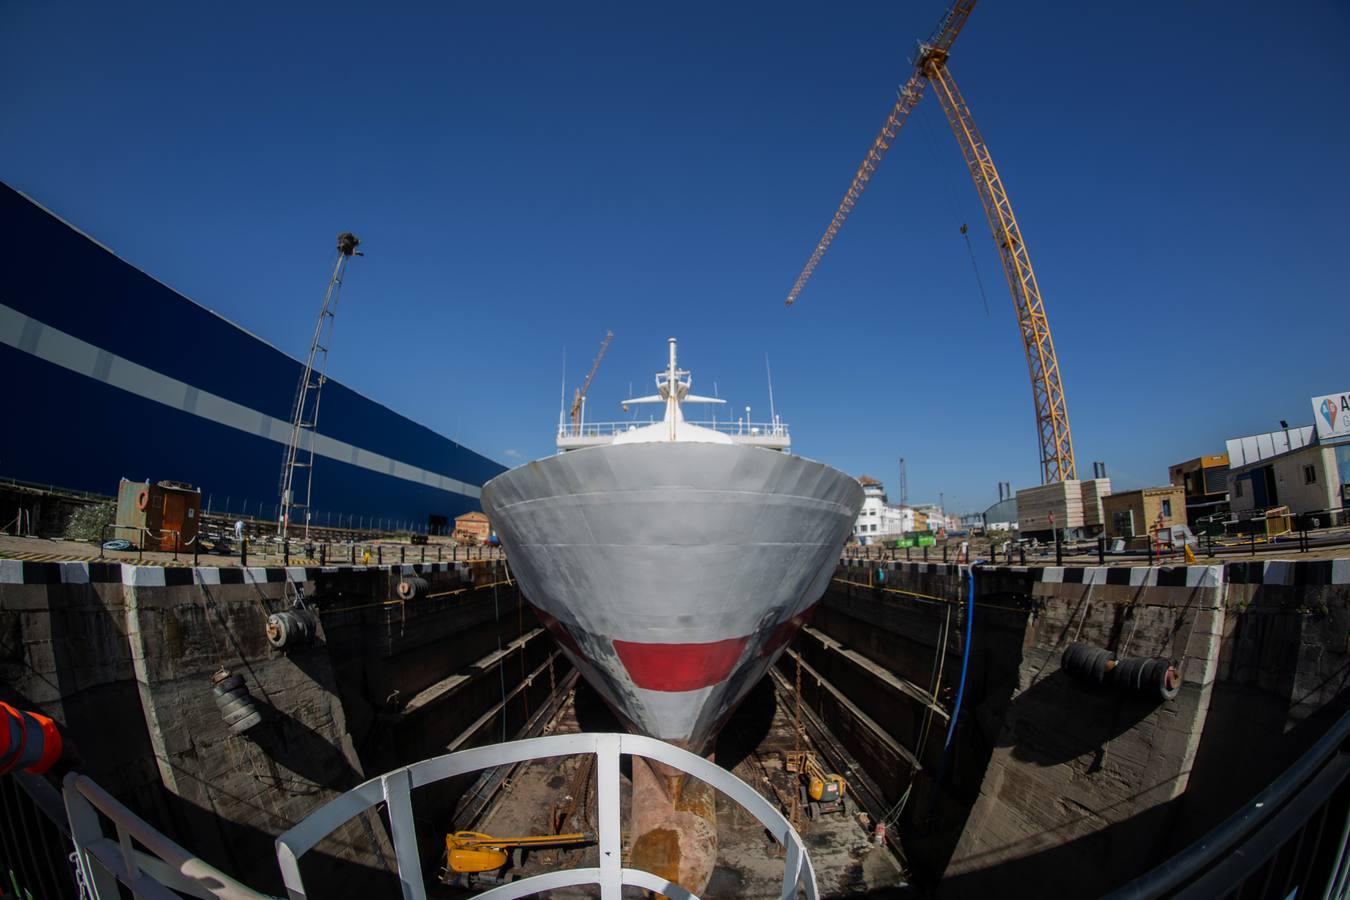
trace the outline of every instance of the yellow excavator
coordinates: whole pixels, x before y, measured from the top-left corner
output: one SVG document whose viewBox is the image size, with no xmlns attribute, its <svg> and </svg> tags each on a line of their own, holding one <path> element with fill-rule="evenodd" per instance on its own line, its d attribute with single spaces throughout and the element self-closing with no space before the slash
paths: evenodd
<svg viewBox="0 0 1350 900">
<path fill-rule="evenodd" d="M 468 887 L 481 883 L 498 884 L 507 882 L 506 870 L 512 861 L 512 851 L 523 849 L 565 847 L 591 843 L 594 839 L 591 834 L 577 833 L 508 837 L 498 837 L 471 831 L 458 831 L 446 835 L 446 854 L 441 879 L 444 884 Z"/>
<path fill-rule="evenodd" d="M 834 812 L 847 814 L 846 804 L 847 784 L 841 775 L 827 772 L 819 763 L 812 751 L 786 751 L 785 756 L 785 770 L 800 775 L 800 797 L 802 806 L 810 818 Z"/>
</svg>

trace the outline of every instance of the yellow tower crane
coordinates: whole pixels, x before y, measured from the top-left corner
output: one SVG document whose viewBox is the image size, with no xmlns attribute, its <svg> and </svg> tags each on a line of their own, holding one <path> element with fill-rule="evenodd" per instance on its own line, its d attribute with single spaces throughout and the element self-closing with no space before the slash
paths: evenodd
<svg viewBox="0 0 1350 900">
<path fill-rule="evenodd" d="M 1076 467 L 1062 381 L 1041 293 L 1011 204 L 989 150 L 975 124 L 971 111 L 957 88 L 947 64 L 951 46 L 973 10 L 976 0 L 956 0 L 929 41 L 920 45 L 911 74 L 822 237 L 789 292 L 785 305 L 792 306 L 837 234 L 907 118 L 929 85 L 933 86 L 960 147 L 987 216 L 1013 298 L 1030 374 L 1039 436 L 1043 484 L 1076 479 Z"/>
<path fill-rule="evenodd" d="M 580 425 L 583 401 L 613 336 L 613 331 L 607 331 L 591 368 L 582 386 L 577 389 L 570 410 L 570 420 L 573 426 Z"/>
</svg>

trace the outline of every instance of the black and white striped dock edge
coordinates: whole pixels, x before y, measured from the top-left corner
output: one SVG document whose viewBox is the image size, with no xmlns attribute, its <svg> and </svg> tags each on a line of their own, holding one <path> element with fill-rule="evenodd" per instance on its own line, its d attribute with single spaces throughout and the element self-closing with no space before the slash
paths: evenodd
<svg viewBox="0 0 1350 900">
<path fill-rule="evenodd" d="M 1191 587 L 1218 587 L 1225 583 L 1303 586 L 1325 586 L 1350 584 L 1350 558 L 1329 560 L 1305 560 L 1238 561 L 1212 565 L 1146 566 L 1013 566 L 990 563 L 989 571 L 1028 574 L 1037 582 L 1066 584 Z M 969 567 L 962 565 L 915 562 L 850 559 L 845 561 L 849 569 L 874 569 L 880 567 L 911 575 L 928 575 L 963 576 Z"/>
<path fill-rule="evenodd" d="M 464 563 L 447 562 L 358 566 L 224 567 L 182 567 L 142 566 L 129 563 L 103 562 L 41 562 L 0 558 L 0 584 L 100 584 L 117 583 L 138 587 L 282 583 L 287 581 L 298 583 L 315 581 L 322 575 L 331 575 L 346 571 L 365 572 L 383 572 L 393 575 L 423 574 L 457 571 Z"/>
</svg>

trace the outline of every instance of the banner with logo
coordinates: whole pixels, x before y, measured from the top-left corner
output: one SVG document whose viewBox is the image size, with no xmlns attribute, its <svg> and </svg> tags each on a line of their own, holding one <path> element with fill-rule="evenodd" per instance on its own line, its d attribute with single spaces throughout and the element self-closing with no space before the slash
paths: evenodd
<svg viewBox="0 0 1350 900">
<path fill-rule="evenodd" d="M 1344 393 L 1315 397 L 1311 399 L 1318 437 L 1322 440 L 1340 437 L 1350 437 L 1350 391 Z"/>
</svg>

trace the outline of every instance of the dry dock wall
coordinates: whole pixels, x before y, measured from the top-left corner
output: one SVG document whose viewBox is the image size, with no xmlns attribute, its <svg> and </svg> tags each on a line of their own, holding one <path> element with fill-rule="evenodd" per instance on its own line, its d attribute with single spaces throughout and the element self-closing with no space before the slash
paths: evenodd
<svg viewBox="0 0 1350 900">
<path fill-rule="evenodd" d="M 1204 833 L 1297 757 L 1345 707 L 1350 693 L 1350 561 L 1157 568 L 1055 568 L 993 567 L 977 569 L 974 623 L 964 699 L 949 749 L 943 750 L 965 650 L 967 569 L 953 565 L 851 562 L 841 567 L 809 626 L 779 664 L 790 681 L 800 658 L 804 699 L 841 739 L 893 803 L 912 785 L 898 822 L 912 873 L 943 896 L 1101 894 Z M 1132 656 L 1164 656 L 1175 661 L 1183 679 L 1177 698 L 1163 702 L 1089 686 L 1060 671 L 1062 649 L 1076 639 Z M 940 671 L 935 698 L 927 693 Z"/>
<path fill-rule="evenodd" d="M 212 863 L 263 891 L 280 892 L 272 840 L 317 806 L 370 776 L 420 758 L 517 735 L 568 671 L 498 564 L 315 568 L 167 568 L 91 563 L 33 563 L 4 560 L 0 562 L 0 686 L 5 699 L 53 715 L 82 755 L 79 767 L 153 823 Z M 375 815 L 355 820 L 318 848 L 305 876 L 345 892 L 360 884 L 365 894 L 395 887 L 383 823 Z M 243 736 L 231 735 L 214 701 L 210 678 L 222 666 L 242 675 L 266 720 Z M 298 595 L 320 615 L 315 643 L 275 649 L 266 638 L 267 615 L 290 608 Z M 429 845 L 444 841 L 436 832 L 454 795 L 419 796 L 429 826 L 422 838 Z M 403 603 L 393 590 L 402 576 L 417 572 L 428 581 L 427 594 Z"/>
</svg>

